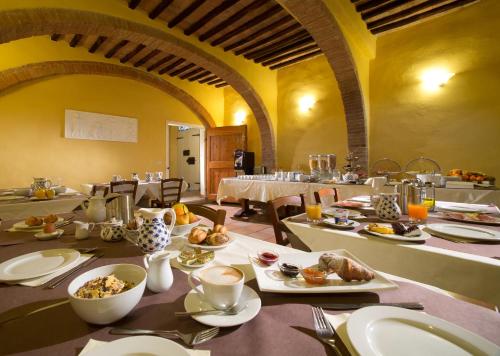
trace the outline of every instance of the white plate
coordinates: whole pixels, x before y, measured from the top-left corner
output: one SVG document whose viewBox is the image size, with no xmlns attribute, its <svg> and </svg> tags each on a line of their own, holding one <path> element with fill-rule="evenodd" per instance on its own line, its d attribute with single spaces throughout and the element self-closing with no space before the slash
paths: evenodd
<svg viewBox="0 0 500 356">
<path fill-rule="evenodd" d="M 371 203 L 371 197 L 369 196 L 357 196 L 350 198 L 347 200 L 352 201 L 366 203 Z"/>
<path fill-rule="evenodd" d="M 329 218 L 327 219 L 323 219 L 321 222 L 331 227 L 339 229 L 352 229 L 356 227 L 360 226 L 360 223 L 352 220 L 348 220 L 348 224 L 339 224 L 335 223 L 335 219 L 333 218 Z"/>
<path fill-rule="evenodd" d="M 44 250 L 31 253 L 16 257 L 6 261 L 0 264 L 0 281 L 13 281 L 34 278 L 49 274 L 57 271 L 68 266 L 76 264 L 80 256 L 78 251 L 71 249 L 53 249 L 49 250 Z"/>
<path fill-rule="evenodd" d="M 354 312 L 347 321 L 347 332 L 350 340 L 358 354 L 365 356 L 383 355 L 387 356 L 398 355 L 414 356 L 419 355 L 498 355 L 500 350 L 495 344 L 456 325 L 428 314 L 395 307 L 375 306 L 360 309 Z"/>
<path fill-rule="evenodd" d="M 193 248 L 200 248 L 203 250 L 219 250 L 225 248 L 231 244 L 234 240 L 234 237 L 232 237 L 228 235 L 229 239 L 230 240 L 226 243 L 222 245 L 213 246 L 209 245 L 199 244 L 193 244 L 188 242 L 187 237 L 186 240 L 186 245 Z"/>
<path fill-rule="evenodd" d="M 179 255 L 177 258 L 177 262 L 182 266 L 189 268 L 198 268 L 206 266 L 214 261 L 214 259 L 211 260 L 205 263 L 201 264 L 187 264 L 183 263 Z"/>
<path fill-rule="evenodd" d="M 261 300 L 255 291 L 251 288 L 245 285 L 244 285 L 241 297 L 237 304 L 246 305 L 248 306 L 246 308 L 236 315 L 220 315 L 214 314 L 196 315 L 190 316 L 195 320 L 205 325 L 221 327 L 229 327 L 243 324 L 254 318 L 259 312 L 261 308 Z M 214 308 L 209 303 L 202 301 L 197 293 L 193 289 L 187 295 L 184 302 L 185 309 L 189 312 L 212 309 Z M 203 290 L 202 286 L 198 287 Z"/>
<path fill-rule="evenodd" d="M 471 204 L 449 203 L 438 203 L 437 208 L 439 210 L 446 211 L 463 212 L 467 213 L 474 212 L 478 213 L 487 211 L 484 208 L 480 207 L 471 206 Z"/>
<path fill-rule="evenodd" d="M 51 233 L 39 232 L 34 235 L 38 240 L 43 240 L 41 241 L 48 240 L 49 240 L 57 238 L 63 234 L 64 232 L 64 230 L 62 229 L 58 229 Z"/>
<path fill-rule="evenodd" d="M 41 229 L 45 226 L 45 222 L 40 225 L 34 226 L 30 226 L 25 223 L 25 221 L 20 221 L 16 223 L 11 226 L 17 230 L 34 230 Z M 60 217 L 58 217 L 56 224 L 61 222 L 64 221 L 64 218 Z"/>
<path fill-rule="evenodd" d="M 430 238 L 432 236 L 426 232 L 421 230 L 421 234 L 420 236 L 412 237 L 408 237 L 400 235 L 394 234 L 384 234 L 371 231 L 368 228 L 368 226 L 366 226 L 362 229 L 366 232 L 372 235 L 392 240 L 408 242 L 419 242 L 424 241 Z M 386 224 L 377 224 L 386 226 L 391 227 L 390 225 Z"/>
<path fill-rule="evenodd" d="M 55 195 L 53 198 L 46 198 L 48 197 L 43 198 L 39 198 L 35 196 L 34 196 L 29 199 L 29 200 L 34 201 L 41 201 L 52 200 L 56 199 Z"/>
<path fill-rule="evenodd" d="M 85 353 L 86 356 L 97 356 L 120 355 L 148 355 L 169 356 L 171 355 L 186 356 L 190 355 L 187 350 L 175 342 L 171 340 L 155 336 L 134 336 L 132 337 L 127 337 L 116 340 L 97 347 Z"/>
<path fill-rule="evenodd" d="M 330 216 L 334 216 L 334 214 L 338 209 L 347 210 L 348 212 L 348 218 L 364 218 L 364 214 L 363 216 L 359 211 L 342 208 L 338 208 L 330 207 L 332 208 L 327 208 L 323 210 L 323 213 Z"/>
<path fill-rule="evenodd" d="M 260 291 L 271 292 L 299 294 L 310 293 L 338 293 L 367 292 L 376 290 L 391 289 L 397 288 L 396 284 L 377 273 L 346 250 L 342 249 L 341 250 L 325 251 L 305 253 L 298 253 L 280 254 L 279 262 L 287 262 L 305 267 L 318 264 L 319 258 L 324 252 L 333 252 L 339 255 L 351 258 L 360 264 L 374 272 L 375 278 L 370 281 L 357 281 L 347 282 L 342 280 L 335 274 L 330 274 L 328 278 L 328 283 L 321 285 L 315 285 L 309 284 L 299 275 L 298 279 L 284 276 L 280 271 L 277 263 L 267 267 L 255 263 L 251 263 L 254 270 Z"/>
<path fill-rule="evenodd" d="M 475 240 L 488 241 L 500 241 L 500 232 L 493 230 L 472 226 L 453 224 L 429 224 L 426 226 L 431 232 L 433 231 L 437 233 L 462 238 Z"/>
<path fill-rule="evenodd" d="M 24 199 L 26 197 L 22 196 L 7 195 L 5 196 L 0 196 L 0 201 L 8 201 Z"/>
</svg>

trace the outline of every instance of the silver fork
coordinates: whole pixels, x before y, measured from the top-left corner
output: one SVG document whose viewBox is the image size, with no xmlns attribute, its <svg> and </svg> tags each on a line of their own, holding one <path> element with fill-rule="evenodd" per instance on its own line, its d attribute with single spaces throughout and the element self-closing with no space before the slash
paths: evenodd
<svg viewBox="0 0 500 356">
<path fill-rule="evenodd" d="M 190 346 L 196 345 L 207 341 L 211 339 L 216 336 L 219 332 L 219 327 L 215 327 L 200 331 L 196 333 L 183 333 L 177 330 L 152 330 L 138 329 L 118 328 L 114 328 L 109 331 L 110 334 L 117 335 L 154 335 L 166 337 L 177 337 L 183 340 L 184 343 Z"/>
<path fill-rule="evenodd" d="M 335 343 L 334 336 L 335 332 L 329 321 L 328 321 L 324 315 L 322 308 L 318 307 L 312 307 L 312 311 L 315 330 L 318 338 L 327 345 L 331 346 L 337 355 L 342 356 L 342 355 Z"/>
</svg>

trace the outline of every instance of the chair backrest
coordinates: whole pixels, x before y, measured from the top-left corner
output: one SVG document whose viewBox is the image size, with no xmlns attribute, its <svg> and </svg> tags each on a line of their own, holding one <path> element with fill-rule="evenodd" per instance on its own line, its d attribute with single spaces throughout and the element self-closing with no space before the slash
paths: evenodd
<svg viewBox="0 0 500 356">
<path fill-rule="evenodd" d="M 338 202 L 338 198 L 337 189 L 335 188 L 323 188 L 318 191 L 314 191 L 315 200 L 317 204 L 331 206 L 333 203 Z"/>
<path fill-rule="evenodd" d="M 132 195 L 134 202 L 136 198 L 137 189 L 138 185 L 138 181 L 134 180 L 130 180 L 132 181 L 125 181 L 111 182 L 110 185 L 110 189 L 111 193 L 128 193 Z"/>
<path fill-rule="evenodd" d="M 163 207 L 169 207 L 178 202 L 180 202 L 181 196 L 181 191 L 183 183 L 183 178 L 170 178 L 168 179 L 162 179 L 160 187 L 160 201 Z"/>
<path fill-rule="evenodd" d="M 288 238 L 283 236 L 283 232 L 289 232 L 285 225 L 280 221 L 284 218 L 304 213 L 305 211 L 305 203 L 304 194 L 299 196 L 288 196 L 275 199 L 268 202 L 268 209 L 273 226 L 276 242 L 281 245 L 287 245 L 289 242 Z"/>
<path fill-rule="evenodd" d="M 189 211 L 195 214 L 206 218 L 210 220 L 214 223 L 214 226 L 218 224 L 222 225 L 226 224 L 225 223 L 226 210 L 222 209 L 217 210 L 210 207 L 204 205 L 194 204 L 186 204 Z"/>
<path fill-rule="evenodd" d="M 109 190 L 109 186 L 107 185 L 98 184 L 94 184 L 92 187 L 91 193 L 90 194 L 91 196 L 95 196 L 97 193 L 102 191 L 104 193 L 101 195 L 105 196 L 108 194 Z"/>
</svg>

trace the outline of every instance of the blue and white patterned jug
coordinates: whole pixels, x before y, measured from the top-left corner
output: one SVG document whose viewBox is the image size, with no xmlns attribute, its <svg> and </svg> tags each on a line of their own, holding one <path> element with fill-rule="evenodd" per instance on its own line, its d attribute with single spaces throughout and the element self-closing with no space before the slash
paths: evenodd
<svg viewBox="0 0 500 356">
<path fill-rule="evenodd" d="M 401 210 L 399 206 L 396 201 L 398 196 L 398 193 L 381 193 L 379 200 L 375 204 L 374 209 L 375 207 L 376 214 L 380 219 L 384 220 L 397 221 L 401 216 Z"/>
<path fill-rule="evenodd" d="M 168 245 L 172 242 L 170 236 L 175 224 L 176 218 L 174 210 L 169 208 L 165 209 L 151 208 L 143 208 L 138 210 L 142 215 L 144 219 L 144 224 L 140 227 L 137 244 L 145 254 L 163 250 Z M 167 227 L 163 218 L 165 213 L 169 213 L 172 217 L 170 225 Z"/>
</svg>

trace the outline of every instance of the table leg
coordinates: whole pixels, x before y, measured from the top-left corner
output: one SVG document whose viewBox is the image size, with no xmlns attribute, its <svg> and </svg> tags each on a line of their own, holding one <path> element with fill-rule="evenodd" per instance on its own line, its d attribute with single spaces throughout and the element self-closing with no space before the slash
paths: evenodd
<svg viewBox="0 0 500 356">
<path fill-rule="evenodd" d="M 253 215 L 257 213 L 255 210 L 250 208 L 250 206 L 249 199 L 240 199 L 239 201 L 241 205 L 242 208 L 233 215 L 236 217 L 248 217 Z"/>
</svg>

